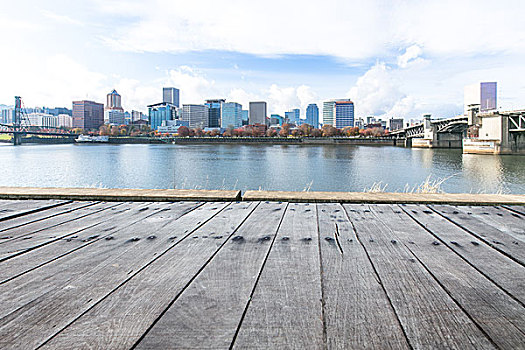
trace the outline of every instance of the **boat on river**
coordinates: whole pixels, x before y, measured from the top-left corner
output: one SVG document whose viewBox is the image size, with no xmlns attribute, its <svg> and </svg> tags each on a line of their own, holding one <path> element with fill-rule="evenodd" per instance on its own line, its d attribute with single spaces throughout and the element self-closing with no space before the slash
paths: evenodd
<svg viewBox="0 0 525 350">
<path fill-rule="evenodd" d="M 109 136 L 99 136 L 83 135 L 79 135 L 77 139 L 75 139 L 75 142 L 80 143 L 105 143 L 109 142 Z"/>
</svg>

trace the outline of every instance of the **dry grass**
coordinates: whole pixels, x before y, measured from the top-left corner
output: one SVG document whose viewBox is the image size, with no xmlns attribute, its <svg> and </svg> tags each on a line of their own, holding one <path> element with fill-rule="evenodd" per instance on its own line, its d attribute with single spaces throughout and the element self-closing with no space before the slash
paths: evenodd
<svg viewBox="0 0 525 350">
<path fill-rule="evenodd" d="M 366 188 L 365 187 L 364 192 L 371 193 L 382 193 L 386 192 L 386 188 L 388 187 L 388 184 L 383 184 L 382 181 L 378 181 L 380 182 L 374 182 L 370 188 Z"/>
<path fill-rule="evenodd" d="M 405 193 L 420 193 L 424 194 L 439 193 L 446 193 L 442 188 L 442 184 L 455 175 L 455 174 L 444 178 L 432 179 L 431 174 L 420 184 L 412 186 L 406 184 L 402 192 Z M 374 182 L 370 188 L 365 188 L 363 192 L 372 193 L 385 193 L 388 186 L 388 184 L 384 184 L 380 181 L 381 182 Z"/>
</svg>

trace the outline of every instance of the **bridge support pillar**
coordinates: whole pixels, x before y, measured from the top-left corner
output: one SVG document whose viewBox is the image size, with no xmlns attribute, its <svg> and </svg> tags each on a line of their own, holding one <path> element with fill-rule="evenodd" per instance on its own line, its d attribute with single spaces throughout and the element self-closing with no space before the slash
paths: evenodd
<svg viewBox="0 0 525 350">
<path fill-rule="evenodd" d="M 22 143 L 22 134 L 18 133 L 14 133 L 13 136 L 13 143 L 16 147 L 16 145 L 21 145 Z"/>
</svg>

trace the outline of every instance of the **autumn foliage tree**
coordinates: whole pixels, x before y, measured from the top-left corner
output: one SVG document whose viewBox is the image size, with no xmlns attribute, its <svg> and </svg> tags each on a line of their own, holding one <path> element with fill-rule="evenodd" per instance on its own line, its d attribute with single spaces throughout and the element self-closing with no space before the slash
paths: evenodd
<svg viewBox="0 0 525 350">
<path fill-rule="evenodd" d="M 193 130 L 194 134 L 195 135 L 193 136 L 200 137 L 204 136 L 204 132 L 200 127 L 199 129 L 198 127 Z"/>
<path fill-rule="evenodd" d="M 182 137 L 186 137 L 190 135 L 190 132 L 188 127 L 184 126 L 180 126 L 178 129 L 178 136 Z"/>
<path fill-rule="evenodd" d="M 321 129 L 315 128 L 313 130 L 312 128 L 311 135 L 313 137 L 320 137 L 322 136 L 322 132 Z"/>
<path fill-rule="evenodd" d="M 323 125 L 322 130 L 322 136 L 325 137 L 330 137 L 337 136 L 338 132 L 338 129 L 337 129 L 331 125 Z"/>
<path fill-rule="evenodd" d="M 273 128 L 269 128 L 266 133 L 266 136 L 270 137 L 274 137 L 277 136 L 277 131 L 274 129 Z"/>
<path fill-rule="evenodd" d="M 311 136 L 311 131 L 312 133 L 313 127 L 310 125 L 305 123 L 298 127 L 300 131 L 302 136 Z"/>
<path fill-rule="evenodd" d="M 357 127 L 344 127 L 342 131 L 344 136 L 359 136 L 359 128 Z"/>
<path fill-rule="evenodd" d="M 290 124 L 286 123 L 284 123 L 281 128 L 280 133 L 279 131 L 279 136 L 284 137 L 288 137 L 290 133 Z"/>
</svg>

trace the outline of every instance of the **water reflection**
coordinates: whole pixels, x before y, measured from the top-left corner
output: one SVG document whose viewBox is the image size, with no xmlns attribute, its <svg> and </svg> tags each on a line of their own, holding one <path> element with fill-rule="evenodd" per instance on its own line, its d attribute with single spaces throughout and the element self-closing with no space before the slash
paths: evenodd
<svg viewBox="0 0 525 350">
<path fill-rule="evenodd" d="M 498 192 L 508 192 L 504 180 L 503 173 L 503 169 L 501 157 L 498 156 L 484 155 L 466 154 L 462 156 L 463 174 L 473 186 L 473 190 L 476 192 L 485 192 L 489 193 Z"/>
<path fill-rule="evenodd" d="M 463 155 L 460 150 L 420 149 L 407 149 L 399 147 L 356 146 L 342 145 L 310 146 L 288 145 L 58 145 L 43 146 L 24 145 L 20 147 L 0 147 L 0 185 L 7 186 L 152 188 L 264 189 L 275 190 L 361 191 L 379 182 L 387 186 L 387 191 L 402 191 L 407 186 L 412 188 L 424 182 L 430 175 L 431 180 L 446 179 L 442 187 L 447 192 L 499 192 L 525 193 L 525 156 L 501 156 Z"/>
</svg>

